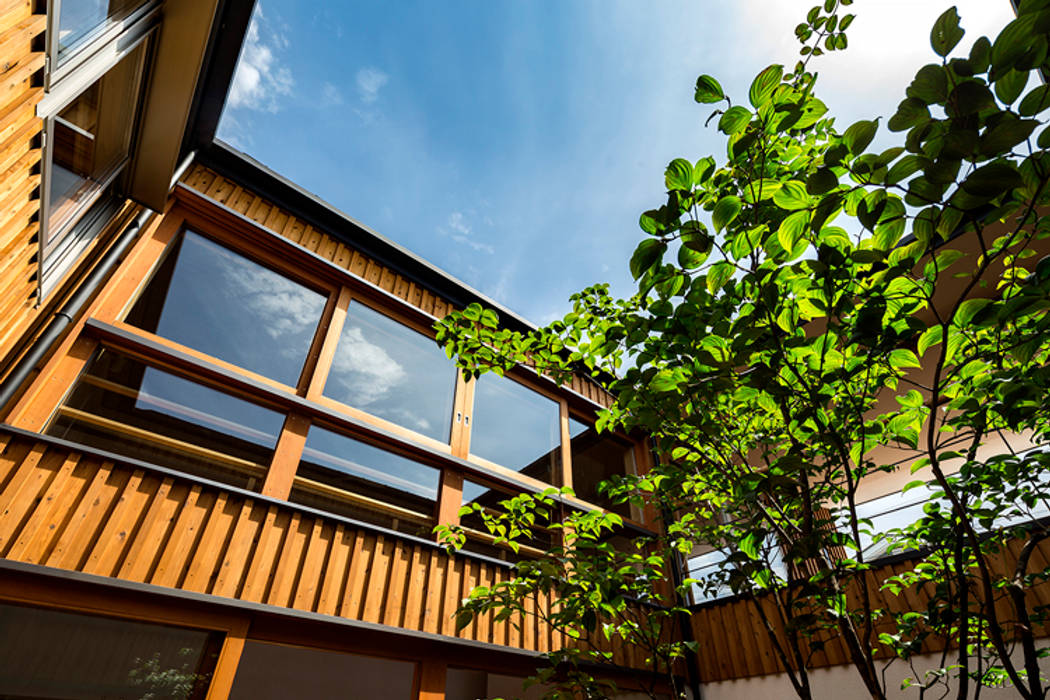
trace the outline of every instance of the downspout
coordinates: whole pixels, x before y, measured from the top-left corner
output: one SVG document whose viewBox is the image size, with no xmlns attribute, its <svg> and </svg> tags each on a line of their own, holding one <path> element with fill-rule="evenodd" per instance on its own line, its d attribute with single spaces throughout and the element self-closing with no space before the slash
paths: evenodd
<svg viewBox="0 0 1050 700">
<path fill-rule="evenodd" d="M 53 317 L 44 330 L 10 372 L 0 385 L 0 409 L 5 409 L 18 393 L 25 382 L 40 365 L 53 347 L 114 270 L 136 239 L 141 229 L 154 212 L 146 208 L 127 227 L 103 256 L 69 299 Z"/>
</svg>

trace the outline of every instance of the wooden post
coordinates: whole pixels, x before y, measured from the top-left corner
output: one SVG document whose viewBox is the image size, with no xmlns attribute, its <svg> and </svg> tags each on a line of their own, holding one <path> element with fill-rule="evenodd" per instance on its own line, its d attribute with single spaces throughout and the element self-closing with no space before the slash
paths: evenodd
<svg viewBox="0 0 1050 700">
<path fill-rule="evenodd" d="M 442 472 L 438 501 L 438 509 L 437 520 L 438 524 L 459 525 L 459 510 L 462 505 L 464 479 L 462 473 L 446 468 Z"/>
<path fill-rule="evenodd" d="M 236 625 L 227 632 L 206 696 L 206 700 L 225 700 L 229 697 L 246 640 L 249 624 L 246 618 L 242 623 Z"/>
<path fill-rule="evenodd" d="M 445 700 L 447 666 L 441 662 L 425 658 L 418 667 L 418 700 Z"/>
<path fill-rule="evenodd" d="M 560 485 L 563 486 L 573 487 L 573 480 L 571 458 L 571 438 L 569 424 L 569 415 L 567 402 L 563 399 L 559 401 L 560 411 L 560 421 L 561 443 L 560 453 L 561 457 L 561 466 Z"/>
<path fill-rule="evenodd" d="M 262 489 L 263 495 L 284 500 L 288 499 L 303 451 L 311 423 L 308 417 L 295 413 L 290 413 L 285 422 L 276 446 L 273 458 Z"/>
</svg>

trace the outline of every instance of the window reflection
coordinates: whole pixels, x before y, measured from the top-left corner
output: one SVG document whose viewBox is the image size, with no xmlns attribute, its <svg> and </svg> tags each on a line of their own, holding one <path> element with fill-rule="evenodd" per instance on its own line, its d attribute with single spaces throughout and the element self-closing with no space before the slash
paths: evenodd
<svg viewBox="0 0 1050 700">
<path fill-rule="evenodd" d="M 314 425 L 309 431 L 290 500 L 387 527 L 417 534 L 428 534 L 436 504 L 440 470 L 400 455 Z"/>
<path fill-rule="evenodd" d="M 485 525 L 482 515 L 476 512 L 472 512 L 461 518 L 460 524 L 468 530 L 468 541 L 463 549 L 500 558 L 507 558 L 508 552 L 507 547 L 498 547 L 492 544 L 492 537 Z M 463 487 L 462 506 L 476 504 L 493 514 L 501 512 L 500 502 L 512 498 L 512 494 L 487 485 L 469 480 L 464 480 Z M 546 550 L 552 547 L 555 541 L 552 530 L 546 529 L 559 515 L 552 511 L 548 518 L 538 517 L 536 523 L 529 536 L 519 539 L 520 544 L 537 549 Z"/>
<path fill-rule="evenodd" d="M 327 297 L 187 230 L 168 253 L 127 316 L 128 323 L 288 385 L 297 384 L 326 303 Z"/>
<path fill-rule="evenodd" d="M 558 403 L 539 394 L 514 381 L 486 373 L 476 380 L 471 436 L 470 452 L 474 455 L 548 483 L 554 483 L 555 468 L 561 443 L 560 424 L 560 409 Z"/>
<path fill-rule="evenodd" d="M 174 699 L 204 698 L 221 647 L 222 635 L 207 631 L 5 604 L 0 606 L 0 696 L 7 698 L 167 698 Z"/>
<path fill-rule="evenodd" d="M 281 414 L 205 386 L 175 376 L 105 349 L 85 369 L 46 432 L 54 436 L 245 488 L 253 488 L 261 484 L 283 423 Z"/>
<path fill-rule="evenodd" d="M 435 439 L 447 443 L 450 437 L 456 374 L 455 368 L 434 340 L 358 302 L 351 302 L 324 391 L 326 396 Z"/>
<path fill-rule="evenodd" d="M 598 485 L 603 481 L 609 480 L 614 476 L 636 473 L 634 456 L 631 444 L 610 434 L 600 434 L 591 426 L 571 418 L 569 422 L 573 483 L 573 488 L 578 497 L 586 501 L 600 505 L 625 517 L 631 517 L 630 505 L 626 503 L 614 503 L 610 498 L 598 492 Z"/>
<path fill-rule="evenodd" d="M 125 16 L 136 7 L 143 4 L 142 0 L 62 0 L 58 20 L 59 63 L 63 61 L 77 48 L 103 29 L 112 20 L 116 20 Z"/>
<path fill-rule="evenodd" d="M 48 243 L 87 206 L 92 197 L 124 164 L 128 156 L 146 46 L 145 42 L 80 94 L 53 119 L 51 157 L 48 187 L 50 207 Z"/>
</svg>

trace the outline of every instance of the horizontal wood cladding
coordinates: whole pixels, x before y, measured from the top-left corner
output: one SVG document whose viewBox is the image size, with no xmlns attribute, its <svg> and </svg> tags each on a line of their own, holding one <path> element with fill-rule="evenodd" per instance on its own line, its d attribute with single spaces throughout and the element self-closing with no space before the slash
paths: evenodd
<svg viewBox="0 0 1050 700">
<path fill-rule="evenodd" d="M 195 165 L 184 175 L 182 182 L 200 193 L 347 270 L 357 277 L 379 287 L 438 319 L 453 311 L 452 305 L 419 285 L 292 215 L 230 180 L 200 165 Z M 585 377 L 575 377 L 569 386 L 572 391 L 599 405 L 607 406 L 611 405 L 611 396 Z"/>
<path fill-rule="evenodd" d="M 702 682 L 714 682 L 783 672 L 783 668 L 775 652 L 756 608 L 759 603 L 776 630 L 782 646 L 787 649 L 786 635 L 779 620 L 774 601 L 766 597 L 757 599 L 737 598 L 707 604 L 693 610 L 691 622 L 694 636 L 699 645 L 698 660 Z M 925 609 L 928 599 L 921 589 L 909 588 L 896 595 L 886 590 L 879 590 L 879 583 L 911 569 L 915 561 L 906 559 L 883 565 L 866 573 L 871 582 L 872 608 L 894 613 Z M 810 667 L 817 668 L 851 663 L 848 649 L 838 634 L 830 631 L 815 636 Z M 1007 552 L 992 561 L 994 575 L 1004 575 L 1013 568 L 1022 545 L 1018 539 L 1009 543 Z M 1050 605 L 1050 582 L 1044 582 L 1031 588 L 1032 604 L 1038 606 Z M 1000 593 L 996 607 L 1001 620 L 1008 627 L 1013 624 L 1012 614 L 1008 611 L 1004 593 Z M 1032 561 L 1050 561 L 1050 545 L 1045 540 L 1038 547 Z M 924 653 L 934 653 L 944 650 L 945 640 L 932 637 L 924 647 Z M 859 586 L 850 586 L 847 591 L 851 606 L 859 607 Z M 875 634 L 895 631 L 891 622 L 876 626 Z M 891 654 L 883 648 L 879 658 L 888 659 Z M 1037 633 L 1041 636 L 1050 633 L 1050 629 L 1044 628 Z"/>
<path fill-rule="evenodd" d="M 540 652 L 561 648 L 566 639 L 535 617 L 497 622 L 490 613 L 457 632 L 453 612 L 475 586 L 489 586 L 512 575 L 510 567 L 480 558 L 452 556 L 436 546 L 346 522 L 139 465 L 127 464 L 0 428 L 0 555 L 5 559 L 472 640 Z M 618 651 L 614 659 L 621 664 L 641 662 L 640 654 Z M 552 601 L 545 599 L 528 603 L 546 610 Z"/>
<path fill-rule="evenodd" d="M 34 320 L 37 288 L 41 153 L 39 138 L 43 121 L 36 116 L 36 105 L 42 96 L 40 73 L 44 64 L 44 52 L 32 50 L 37 46 L 42 47 L 42 35 L 46 26 L 46 16 L 32 13 L 32 3 L 27 0 L 0 0 L 0 270 L 4 271 L 0 279 L 0 349 L 8 350 Z"/>
</svg>

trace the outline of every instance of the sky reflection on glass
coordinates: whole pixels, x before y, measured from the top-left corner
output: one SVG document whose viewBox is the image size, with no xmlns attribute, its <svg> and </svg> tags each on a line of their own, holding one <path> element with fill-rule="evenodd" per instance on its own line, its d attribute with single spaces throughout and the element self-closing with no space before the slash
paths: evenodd
<svg viewBox="0 0 1050 700">
<path fill-rule="evenodd" d="M 358 302 L 351 302 L 324 391 L 327 396 L 443 442 L 449 442 L 456 375 L 455 368 L 435 341 Z"/>
<path fill-rule="evenodd" d="M 560 447 L 560 411 L 557 403 L 512 380 L 486 373 L 476 380 L 470 451 L 475 455 L 542 480 L 550 481 L 550 453 Z"/>
<path fill-rule="evenodd" d="M 319 427 L 313 427 L 309 431 L 302 461 L 362 480 L 378 484 L 431 501 L 436 501 L 440 470 L 402 456 Z"/>
<path fill-rule="evenodd" d="M 187 230 L 176 249 L 172 249 L 127 317 L 128 323 L 288 385 L 296 386 L 326 302 L 325 296 Z"/>
</svg>

